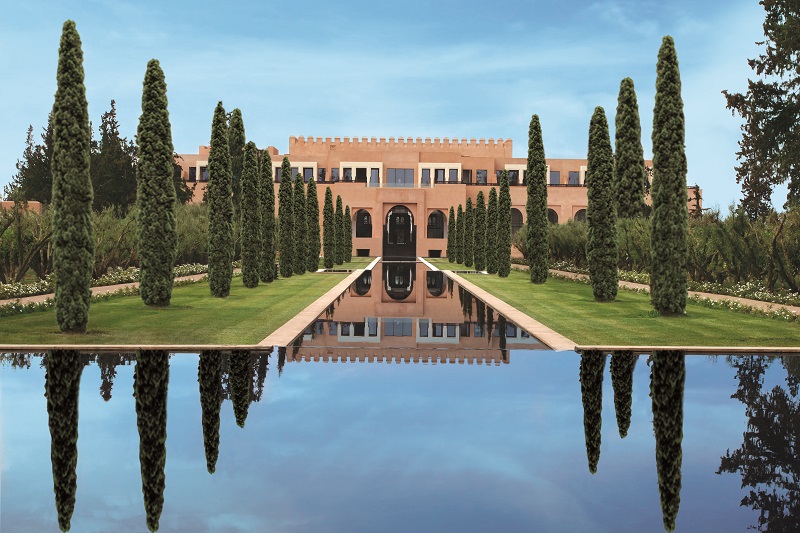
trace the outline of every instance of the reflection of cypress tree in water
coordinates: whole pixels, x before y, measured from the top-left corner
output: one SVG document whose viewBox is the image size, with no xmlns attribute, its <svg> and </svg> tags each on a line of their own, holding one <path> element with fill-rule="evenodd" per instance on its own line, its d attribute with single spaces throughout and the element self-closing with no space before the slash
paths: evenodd
<svg viewBox="0 0 800 533">
<path fill-rule="evenodd" d="M 202 413 L 202 423 L 204 442 L 204 446 L 208 472 L 213 475 L 218 457 L 219 446 L 220 409 L 222 401 L 222 360 L 220 351 L 205 351 L 200 354 L 198 369 L 198 379 L 200 390 L 200 398 Z"/>
<path fill-rule="evenodd" d="M 244 427 L 248 412 L 250 400 L 250 391 L 249 387 L 250 381 L 250 352 L 246 350 L 232 350 L 230 356 L 230 377 L 232 388 L 232 401 L 236 422 L 239 427 Z"/>
<path fill-rule="evenodd" d="M 621 438 L 626 438 L 631 420 L 633 373 L 638 357 L 632 351 L 617 351 L 612 353 L 610 365 L 617 423 L 619 432 Z"/>
<path fill-rule="evenodd" d="M 772 360 L 765 357 L 745 356 L 732 358 L 730 362 L 736 370 L 739 383 L 736 394 L 732 396 L 745 404 L 748 425 L 741 448 L 733 451 L 728 450 L 721 460 L 718 473 L 741 473 L 743 487 L 752 488 L 739 504 L 759 511 L 757 530 L 775 532 L 800 532 L 800 464 L 797 459 L 797 445 L 800 434 L 800 407 L 798 403 L 797 376 L 797 364 L 800 358 L 788 356 L 782 360 L 788 372 L 787 377 L 788 390 L 776 385 L 770 392 L 762 392 L 763 375 Z"/>
<path fill-rule="evenodd" d="M 682 453 L 683 402 L 685 378 L 685 352 L 675 350 L 653 351 L 651 367 L 651 393 L 654 430 L 656 442 L 656 457 L 663 523 L 666 530 L 670 531 L 674 530 L 680 502 Z"/>
<path fill-rule="evenodd" d="M 256 355 L 256 360 L 255 364 L 256 370 L 255 377 L 256 381 L 253 394 L 252 394 L 254 401 L 260 401 L 263 395 L 265 380 L 268 370 L 268 365 L 269 353 L 265 352 L 261 352 Z"/>
<path fill-rule="evenodd" d="M 46 356 L 45 394 L 47 399 L 48 422 L 51 435 L 51 457 L 55 497 L 59 526 L 62 531 L 68 531 L 74 509 L 77 484 L 77 474 L 78 405 L 80 381 L 83 365 L 78 352 L 71 350 L 54 350 Z"/>
<path fill-rule="evenodd" d="M 286 355 L 286 347 L 278 347 L 278 371 L 279 379 L 282 374 L 285 363 Z"/>
<path fill-rule="evenodd" d="M 601 441 L 602 411 L 602 389 L 603 375 L 606 357 L 602 351 L 594 350 L 586 350 L 581 354 L 580 373 L 580 379 L 582 399 L 584 411 L 584 420 L 585 440 L 589 470 L 592 474 L 596 473 L 600 455 Z"/>
<path fill-rule="evenodd" d="M 139 453 L 142 478 L 142 489 L 147 520 L 147 525 L 150 531 L 157 531 L 164 501 L 166 450 L 167 395 L 169 375 L 169 357 L 167 351 L 152 351 L 142 350 L 138 352 L 134 375 L 134 394 L 136 401 L 137 423 L 140 439 Z"/>
</svg>

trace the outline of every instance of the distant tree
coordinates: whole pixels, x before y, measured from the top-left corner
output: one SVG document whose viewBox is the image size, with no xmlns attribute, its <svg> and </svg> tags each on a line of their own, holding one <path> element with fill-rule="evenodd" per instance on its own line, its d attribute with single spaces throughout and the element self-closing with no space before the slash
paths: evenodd
<svg viewBox="0 0 800 533">
<path fill-rule="evenodd" d="M 345 262 L 351 262 L 352 258 L 352 223 L 351 212 L 348 204 L 345 209 L 344 218 L 344 231 L 345 239 L 344 254 L 344 258 Z"/>
<path fill-rule="evenodd" d="M 335 218 L 335 263 L 339 265 L 343 264 L 344 260 L 345 234 L 344 236 L 344 216 L 342 199 L 340 195 L 337 195 L 336 203 Z"/>
<path fill-rule="evenodd" d="M 498 200 L 497 192 L 496 188 L 491 187 L 489 194 L 486 223 L 486 271 L 490 274 L 494 274 L 498 272 L 497 257 L 497 252 L 496 241 L 497 237 L 496 230 L 497 226 Z"/>
<path fill-rule="evenodd" d="M 287 278 L 292 276 L 294 271 L 293 267 L 295 234 L 294 233 L 294 215 L 292 179 L 291 170 L 291 164 L 285 155 L 281 167 L 281 175 L 278 196 L 279 194 L 278 219 L 280 226 L 279 236 L 280 240 L 279 248 L 280 250 L 280 276 Z"/>
<path fill-rule="evenodd" d="M 93 192 L 90 177 L 90 150 L 91 136 L 84 82 L 83 57 L 80 38 L 73 20 L 64 22 L 59 51 L 57 88 L 53 110 L 54 122 L 54 145 L 52 166 L 53 184 L 52 194 L 53 210 L 53 264 L 56 277 L 55 303 L 57 322 L 62 332 L 84 332 L 86 328 L 91 294 L 90 290 L 94 259 L 94 240 L 92 220 L 92 206 Z"/>
<path fill-rule="evenodd" d="M 260 273 L 261 282 L 272 282 L 277 274 L 275 267 L 276 248 L 275 235 L 275 199 L 273 177 L 272 160 L 268 150 L 264 150 L 261 155 L 260 170 L 260 194 L 261 198 L 262 242 Z"/>
<path fill-rule="evenodd" d="M 230 113 L 228 131 L 228 142 L 231 160 L 231 167 L 233 198 L 233 202 L 238 216 L 240 206 L 241 190 L 242 186 L 241 182 L 244 160 L 244 152 L 246 141 L 245 129 L 242 114 L 240 109 L 236 108 Z"/>
<path fill-rule="evenodd" d="M 305 193 L 303 175 L 299 173 L 295 176 L 293 198 L 294 230 L 294 252 L 292 260 L 292 265 L 294 273 L 299 275 L 305 273 L 308 262 L 308 253 L 306 237 L 307 233 Z"/>
<path fill-rule="evenodd" d="M 324 269 L 332 269 L 335 262 L 336 237 L 335 226 L 335 216 L 333 206 L 332 192 L 330 187 L 326 187 L 323 214 L 323 249 Z"/>
<path fill-rule="evenodd" d="M 633 374 L 638 357 L 633 351 L 614 351 L 611 356 L 611 361 L 610 365 L 616 417 L 620 438 L 626 438 L 631 422 Z"/>
<path fill-rule="evenodd" d="M 244 154 L 244 163 L 240 177 L 242 194 L 240 203 L 241 221 L 241 245 L 243 285 L 248 288 L 258 287 L 260 276 L 261 259 L 263 250 L 262 239 L 262 226 L 261 191 L 256 144 L 251 141 L 246 144 Z"/>
<path fill-rule="evenodd" d="M 458 205 L 456 217 L 456 239 L 455 243 L 456 261 L 458 263 L 463 264 L 464 260 L 464 223 L 465 221 L 463 209 L 461 204 Z"/>
<path fill-rule="evenodd" d="M 464 238 L 463 245 L 464 265 L 467 267 L 472 267 L 474 255 L 474 212 L 471 198 L 467 198 L 464 214 Z"/>
<path fill-rule="evenodd" d="M 615 120 L 615 142 L 614 195 L 618 218 L 634 218 L 643 215 L 645 210 L 644 196 L 646 176 L 643 152 L 641 141 L 641 129 L 637 99 L 632 78 L 626 77 L 621 81 Z"/>
<path fill-rule="evenodd" d="M 543 144 L 541 127 L 538 115 L 533 114 L 529 127 L 527 166 L 527 190 L 526 213 L 527 220 L 526 245 L 530 277 L 532 283 L 545 283 L 548 276 L 549 224 L 547 216 L 548 212 L 547 189 L 547 166 Z"/>
<path fill-rule="evenodd" d="M 500 184 L 500 189 L 498 203 L 497 226 L 496 234 L 497 236 L 496 260 L 497 272 L 499 277 L 508 277 L 510 273 L 511 243 L 511 203 L 508 172 L 504 169 L 501 173 Z"/>
<path fill-rule="evenodd" d="M 173 282 L 173 270 L 177 249 L 176 207 L 177 201 L 173 178 L 173 148 L 164 74 L 157 60 L 151 59 L 148 63 L 143 85 L 142 110 L 137 132 L 138 150 L 138 164 L 136 168 L 136 177 L 132 182 L 139 185 L 136 193 L 137 205 L 137 229 L 140 270 L 140 295 L 145 305 L 166 306 L 170 304 Z"/>
<path fill-rule="evenodd" d="M 602 107 L 596 107 L 591 120 L 589 135 L 587 173 L 588 195 L 587 218 L 588 237 L 587 244 L 587 257 L 593 294 L 596 301 L 610 301 L 615 299 L 618 287 L 617 263 L 618 259 L 617 247 L 616 214 L 614 203 L 613 178 L 614 166 L 607 121 Z"/>
<path fill-rule="evenodd" d="M 476 206 L 474 212 L 474 265 L 476 271 L 482 271 L 486 269 L 486 234 L 485 230 L 487 213 L 483 191 L 479 191 L 476 200 Z"/>
<path fill-rule="evenodd" d="M 210 291 L 213 297 L 227 297 L 230 292 L 232 273 L 232 264 L 234 252 L 233 209 L 231 183 L 231 167 L 225 109 L 220 101 L 215 109 L 212 125 L 210 153 L 208 159 L 209 180 L 208 185 L 209 225 L 208 240 L 209 280 Z"/>
<path fill-rule="evenodd" d="M 652 304 L 661 315 L 684 314 L 688 292 L 687 282 L 688 240 L 688 213 L 686 175 L 687 169 L 684 140 L 684 118 L 679 67 L 673 39 L 667 35 L 663 40 L 658 57 L 654 119 L 652 137 L 653 149 L 652 218 L 651 245 L 652 255 L 650 278 Z"/>
<path fill-rule="evenodd" d="M 448 222 L 447 249 L 446 251 L 449 262 L 451 263 L 455 262 L 455 242 L 457 238 L 455 214 L 454 208 L 451 206 L 449 211 Z"/>
<path fill-rule="evenodd" d="M 222 401 L 222 360 L 220 351 L 205 351 L 200 354 L 198 368 L 198 377 L 202 415 L 202 427 L 203 431 L 205 455 L 207 463 L 207 469 L 210 474 L 214 474 L 219 452 L 220 409 Z"/>
<path fill-rule="evenodd" d="M 310 272 L 316 272 L 319 267 L 319 259 L 321 248 L 321 236 L 319 216 L 319 204 L 315 180 L 312 176 L 309 180 L 306 195 L 306 210 L 307 236 L 306 240 L 307 258 L 307 270 Z"/>
<path fill-rule="evenodd" d="M 604 369 L 606 357 L 602 351 L 596 350 L 586 350 L 581 354 L 580 373 L 581 394 L 584 411 L 584 420 L 585 440 L 589 470 L 592 474 L 596 474 L 600 456 L 601 444 L 602 410 L 602 386 Z"/>
</svg>

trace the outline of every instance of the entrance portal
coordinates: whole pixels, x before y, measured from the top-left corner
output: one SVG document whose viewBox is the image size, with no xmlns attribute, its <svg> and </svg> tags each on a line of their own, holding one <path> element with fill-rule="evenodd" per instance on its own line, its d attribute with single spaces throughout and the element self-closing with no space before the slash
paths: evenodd
<svg viewBox="0 0 800 533">
<path fill-rule="evenodd" d="M 386 259 L 409 259 L 416 258 L 416 228 L 411 211 L 404 206 L 396 206 L 389 210 L 387 215 L 383 233 L 383 257 Z"/>
</svg>

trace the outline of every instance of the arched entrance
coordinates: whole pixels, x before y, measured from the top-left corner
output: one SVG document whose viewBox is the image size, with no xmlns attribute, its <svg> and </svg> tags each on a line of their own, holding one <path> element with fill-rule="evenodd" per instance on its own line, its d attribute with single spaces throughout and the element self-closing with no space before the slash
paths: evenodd
<svg viewBox="0 0 800 533">
<path fill-rule="evenodd" d="M 383 234 L 383 254 L 384 258 L 389 258 L 408 259 L 416 257 L 416 229 L 411 211 L 407 207 L 398 205 L 391 208 L 387 214 Z"/>
</svg>

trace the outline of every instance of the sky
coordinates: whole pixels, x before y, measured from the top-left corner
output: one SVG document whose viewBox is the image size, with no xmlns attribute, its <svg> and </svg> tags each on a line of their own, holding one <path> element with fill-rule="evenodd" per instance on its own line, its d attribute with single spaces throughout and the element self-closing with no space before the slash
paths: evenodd
<svg viewBox="0 0 800 533">
<path fill-rule="evenodd" d="M 114 98 L 122 135 L 133 139 L 141 110 L 141 86 L 148 60 L 158 58 L 166 76 L 174 149 L 179 153 L 196 153 L 199 145 L 208 144 L 214 106 L 221 100 L 227 109 L 241 108 L 248 138 L 261 148 L 271 145 L 286 153 L 290 136 L 339 137 L 427 137 L 514 139 L 513 157 L 526 157 L 528 127 L 532 114 L 540 115 L 547 158 L 586 158 L 589 121 L 596 105 L 605 108 L 612 134 L 620 80 L 631 76 L 637 91 L 645 157 L 652 158 L 651 139 L 657 56 L 663 35 L 674 37 L 680 66 L 686 121 L 687 182 L 702 186 L 705 206 L 725 209 L 742 196 L 734 175 L 741 120 L 726 109 L 722 91 L 743 92 L 752 73 L 746 61 L 759 53 L 764 11 L 755 0 L 552 0 L 479 2 L 475 1 L 337 2 L 288 1 L 256 2 L 65 0 L 7 2 L 0 17 L 0 68 L 6 81 L 0 85 L 0 187 L 12 180 L 29 124 L 39 133 L 46 124 L 56 88 L 57 52 L 63 21 L 74 19 L 82 40 L 90 118 L 96 126 Z M 782 206 L 786 188 L 777 190 L 772 203 Z"/>
</svg>

